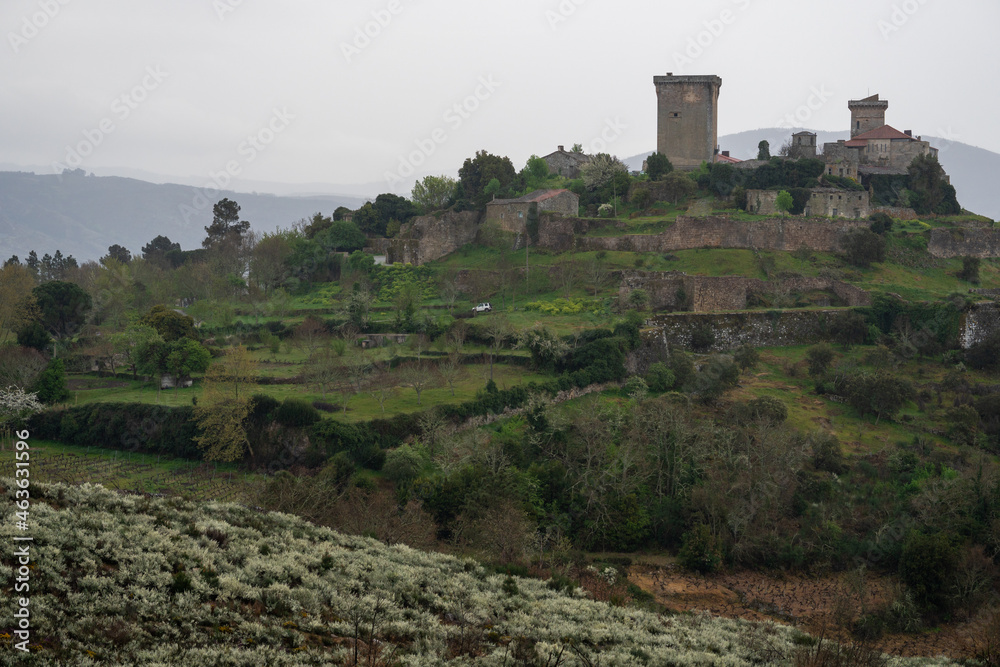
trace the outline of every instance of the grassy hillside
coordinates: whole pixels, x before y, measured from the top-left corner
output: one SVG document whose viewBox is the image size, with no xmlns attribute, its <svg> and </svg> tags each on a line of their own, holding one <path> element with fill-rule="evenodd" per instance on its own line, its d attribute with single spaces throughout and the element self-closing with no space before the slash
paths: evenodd
<svg viewBox="0 0 1000 667">
<path fill-rule="evenodd" d="M 493 574 L 474 562 L 341 535 L 286 515 L 262 513 L 236 505 L 123 496 L 93 485 L 33 487 L 30 654 L 12 651 L 13 627 L 0 628 L 6 664 L 230 665 L 607 665 L 784 664 L 832 649 L 788 628 L 690 616 L 661 616 L 650 612 L 592 601 L 579 591 L 561 592 L 554 583 Z M 13 585 L 14 558 L 4 553 L 4 591 Z M 943 660 L 894 660 L 897 665 L 950 664 Z M 12 480 L 2 481 L 8 504 L 15 500 Z M 13 521 L 7 520 L 2 530 L 7 541 L 12 537 Z M 874 658 L 864 664 L 890 664 Z"/>
</svg>

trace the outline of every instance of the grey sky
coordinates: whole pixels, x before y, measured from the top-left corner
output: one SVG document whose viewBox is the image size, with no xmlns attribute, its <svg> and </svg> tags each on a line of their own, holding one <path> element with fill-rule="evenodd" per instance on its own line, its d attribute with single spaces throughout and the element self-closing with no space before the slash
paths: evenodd
<svg viewBox="0 0 1000 667">
<path fill-rule="evenodd" d="M 4 0 L 0 7 L 0 162 L 27 165 L 79 164 L 84 169 L 119 167 L 190 177 L 242 180 L 314 183 L 385 183 L 390 173 L 405 181 L 393 189 L 408 191 L 416 175 L 454 172 L 479 148 L 510 156 L 519 169 L 531 153 L 544 154 L 576 142 L 626 157 L 655 146 L 655 94 L 651 78 L 665 72 L 721 75 L 720 134 L 774 126 L 798 112 L 794 125 L 826 130 L 848 129 L 847 100 L 877 92 L 891 101 L 886 121 L 899 129 L 947 137 L 1000 152 L 997 27 L 1000 23 L 1000 4 L 993 0 L 724 0 L 706 2 L 635 0 L 512 0 L 490 3 L 450 0 L 378 0 L 347 3 L 315 0 Z M 419 161 L 412 176 L 403 165 Z M 355 38 L 367 29 L 375 37 Z"/>
</svg>

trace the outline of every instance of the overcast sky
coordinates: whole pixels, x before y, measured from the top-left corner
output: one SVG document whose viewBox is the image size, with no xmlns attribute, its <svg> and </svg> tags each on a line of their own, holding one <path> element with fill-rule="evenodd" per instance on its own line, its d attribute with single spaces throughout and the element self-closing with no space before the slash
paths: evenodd
<svg viewBox="0 0 1000 667">
<path fill-rule="evenodd" d="M 508 0 L 490 3 L 452 0 L 169 0 L 3 0 L 0 4 L 0 163 L 137 169 L 177 176 L 260 181 L 339 184 L 381 182 L 407 192 L 415 177 L 427 173 L 455 174 L 464 159 L 480 149 L 509 156 L 519 169 L 533 152 L 540 155 L 577 142 L 625 157 L 654 148 L 656 130 L 654 76 L 667 73 L 721 75 L 720 134 L 785 124 L 824 130 L 848 129 L 847 101 L 877 93 L 890 100 L 887 123 L 915 133 L 947 137 L 1000 152 L 998 28 L 1000 5 L 996 0 Z"/>
</svg>

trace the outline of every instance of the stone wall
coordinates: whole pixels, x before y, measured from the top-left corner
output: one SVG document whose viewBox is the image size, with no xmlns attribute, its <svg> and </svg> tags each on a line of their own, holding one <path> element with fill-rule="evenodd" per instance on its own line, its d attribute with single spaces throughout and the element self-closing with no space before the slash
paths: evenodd
<svg viewBox="0 0 1000 667">
<path fill-rule="evenodd" d="M 866 191 L 856 191 L 828 188 L 815 188 L 812 192 L 803 212 L 805 217 L 864 218 L 870 216 L 870 194 Z M 780 215 L 776 202 L 779 190 L 747 190 L 747 211 L 761 215 Z"/>
<path fill-rule="evenodd" d="M 387 251 L 389 263 L 410 263 L 416 265 L 423 264 L 443 257 L 475 241 L 479 229 L 480 213 L 472 211 L 459 212 L 447 212 L 438 217 L 434 215 L 418 217 L 404 225 L 396 239 L 392 239 Z"/>
<path fill-rule="evenodd" d="M 575 248 L 580 251 L 597 250 L 643 252 L 667 252 L 690 249 L 707 248 L 749 249 L 792 252 L 803 247 L 818 252 L 838 252 L 841 248 L 841 237 L 851 230 L 869 226 L 865 221 L 810 221 L 798 219 L 781 219 L 747 222 L 714 216 L 696 218 L 679 216 L 674 225 L 662 233 L 654 235 L 632 235 L 613 237 L 598 237 L 576 236 Z M 573 248 L 568 242 L 568 228 L 563 227 L 560 234 L 548 234 L 545 229 L 540 230 L 540 245 L 553 250 L 566 251 Z"/>
<path fill-rule="evenodd" d="M 828 338 L 828 324 L 844 310 L 822 310 L 796 311 L 792 310 L 709 314 L 680 313 L 659 315 L 648 321 L 642 335 L 646 346 L 664 349 L 678 348 L 689 349 L 691 338 L 696 329 L 707 326 L 715 332 L 715 342 L 710 351 L 724 351 L 734 349 L 744 344 L 759 347 L 813 344 Z"/>
<path fill-rule="evenodd" d="M 968 256 L 982 258 L 993 258 L 1000 257 L 1000 229 L 939 229 L 932 229 L 928 250 L 932 256 L 940 258 L 948 258 Z"/>
<path fill-rule="evenodd" d="M 634 289 L 644 289 L 650 298 L 649 306 L 654 310 L 675 310 L 688 306 L 695 312 L 710 312 L 730 310 L 745 310 L 751 295 L 784 292 L 828 291 L 834 293 L 847 307 L 871 306 L 871 298 L 869 293 L 852 285 L 828 278 L 802 276 L 772 281 L 767 281 L 739 276 L 712 277 L 708 276 L 691 276 L 681 272 L 658 272 L 624 271 L 618 297 L 624 301 Z M 678 303 L 678 293 L 682 290 L 689 303 Z"/>
<path fill-rule="evenodd" d="M 970 293 L 986 297 L 994 300 L 995 301 L 1000 300 L 1000 289 L 996 288 L 977 288 L 968 290 Z"/>
<path fill-rule="evenodd" d="M 960 345 L 964 350 L 982 341 L 1000 330 L 1000 304 L 993 302 L 975 304 L 963 314 L 959 338 Z"/>
<path fill-rule="evenodd" d="M 919 219 L 919 215 L 911 208 L 898 207 L 880 206 L 876 206 L 871 208 L 870 214 L 880 213 L 884 213 L 895 219 L 904 220 L 915 220 Z"/>
</svg>

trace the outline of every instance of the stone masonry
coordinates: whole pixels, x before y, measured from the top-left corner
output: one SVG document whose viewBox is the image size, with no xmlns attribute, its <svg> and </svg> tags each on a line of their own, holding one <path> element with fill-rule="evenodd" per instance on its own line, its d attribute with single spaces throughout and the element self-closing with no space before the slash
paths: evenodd
<svg viewBox="0 0 1000 667">
<path fill-rule="evenodd" d="M 526 223 L 532 211 L 572 217 L 579 214 L 579 196 L 565 188 L 557 190 L 537 190 L 518 199 L 497 199 L 487 205 L 485 222 L 493 222 L 499 224 L 500 228 L 507 232 L 518 233 L 524 232 Z"/>
<path fill-rule="evenodd" d="M 1000 229 L 962 229 L 958 228 L 946 229 L 937 228 L 932 229 L 928 249 L 932 256 L 940 258 L 949 258 L 969 256 L 983 259 L 1000 257 Z"/>
<path fill-rule="evenodd" d="M 622 282 L 619 289 L 619 297 L 624 301 L 634 289 L 643 289 L 649 297 L 652 310 L 671 310 L 689 306 L 694 312 L 710 312 L 746 309 L 749 298 L 753 295 L 777 292 L 794 292 L 827 291 L 836 295 L 845 305 L 853 307 L 868 306 L 872 303 L 869 293 L 852 285 L 828 278 L 801 276 L 772 281 L 767 281 L 739 276 L 692 276 L 682 272 L 659 272 L 625 271 L 622 275 Z M 678 303 L 678 296 L 682 296 L 689 300 L 687 304 Z"/>
<path fill-rule="evenodd" d="M 697 169 L 703 161 L 713 163 L 718 145 L 718 100 L 722 79 L 717 76 L 677 76 L 669 73 L 665 76 L 655 76 L 654 80 L 658 101 L 658 118 L 657 151 L 667 156 L 675 168 L 683 170 Z"/>
<path fill-rule="evenodd" d="M 403 225 L 397 238 L 390 243 L 387 254 L 389 263 L 410 263 L 416 265 L 423 264 L 441 258 L 475 241 L 479 229 L 480 213 L 472 211 L 459 212 L 445 212 L 439 216 L 431 215 L 418 217 Z"/>
<path fill-rule="evenodd" d="M 811 221 L 799 219 L 780 219 L 746 222 L 718 216 L 698 217 L 679 216 L 674 224 L 662 233 L 653 235 L 630 235 L 611 237 L 592 237 L 576 235 L 573 224 L 569 221 L 543 219 L 540 225 L 539 246 L 556 251 L 567 251 L 575 248 L 581 251 L 597 250 L 643 252 L 665 252 L 703 248 L 750 249 L 789 252 L 804 248 L 818 252 L 838 252 L 841 248 L 841 237 L 853 229 L 869 226 L 866 222 L 853 220 L 823 221 Z"/>
<path fill-rule="evenodd" d="M 808 217 L 816 217 L 867 218 L 871 213 L 870 193 L 863 190 L 854 191 L 835 188 L 814 188 L 802 215 Z M 747 190 L 747 211 L 763 215 L 780 215 L 776 202 L 779 190 Z"/>
</svg>

